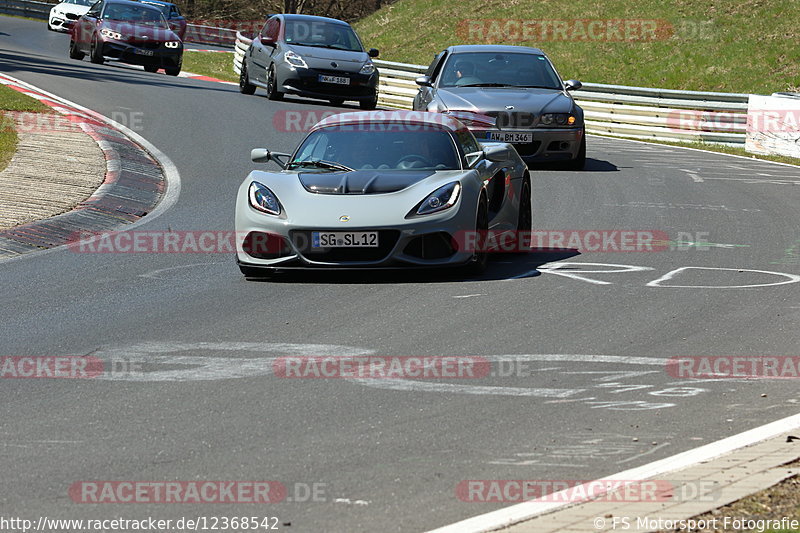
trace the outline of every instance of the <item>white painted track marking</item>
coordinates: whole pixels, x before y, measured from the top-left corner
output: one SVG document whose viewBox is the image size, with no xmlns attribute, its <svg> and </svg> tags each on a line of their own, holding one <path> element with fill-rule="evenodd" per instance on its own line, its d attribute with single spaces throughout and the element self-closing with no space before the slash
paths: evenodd
<svg viewBox="0 0 800 533">
<path fill-rule="evenodd" d="M 775 286 L 800 282 L 800 275 L 760 270 L 730 268 L 708 267 L 680 267 L 646 284 L 646 286 L 651 287 L 688 288 L 703 288 L 726 289 L 752 288 L 759 287 Z M 787 280 L 771 283 L 754 284 L 744 285 L 711 286 L 703 285 L 666 285 L 662 283 L 668 281 L 681 272 L 692 269 L 697 270 L 711 270 L 741 272 L 750 272 L 781 276 L 788 278 Z"/>
</svg>

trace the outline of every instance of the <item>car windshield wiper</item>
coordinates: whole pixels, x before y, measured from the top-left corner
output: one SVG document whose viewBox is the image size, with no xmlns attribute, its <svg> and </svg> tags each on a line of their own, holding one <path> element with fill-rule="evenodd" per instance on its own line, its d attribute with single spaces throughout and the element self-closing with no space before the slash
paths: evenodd
<svg viewBox="0 0 800 533">
<path fill-rule="evenodd" d="M 502 83 L 474 83 L 470 84 L 456 85 L 456 87 L 513 87 L 515 86 Z"/>
<path fill-rule="evenodd" d="M 561 88 L 557 87 L 538 85 L 514 85 L 511 87 L 530 88 L 537 88 L 544 89 L 557 90 L 561 90 L 559 89 Z"/>
<path fill-rule="evenodd" d="M 323 44 L 317 43 L 288 42 L 289 44 L 297 46 L 301 46 L 321 48 L 332 49 L 346 51 L 351 51 L 358 52 L 361 50 L 356 50 L 345 47 L 341 45 Z"/>
<path fill-rule="evenodd" d="M 306 160 L 304 161 L 296 161 L 290 162 L 287 166 L 287 168 L 304 167 L 308 166 L 336 170 L 346 171 L 349 172 L 355 170 L 339 163 L 322 160 Z"/>
</svg>

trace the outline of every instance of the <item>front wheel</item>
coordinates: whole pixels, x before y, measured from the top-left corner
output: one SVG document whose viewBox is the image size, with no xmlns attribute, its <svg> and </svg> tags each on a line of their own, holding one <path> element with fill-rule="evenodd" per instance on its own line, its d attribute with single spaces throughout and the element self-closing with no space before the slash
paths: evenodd
<svg viewBox="0 0 800 533">
<path fill-rule="evenodd" d="M 476 276 L 482 274 L 487 269 L 489 256 L 486 250 L 486 237 L 488 230 L 488 204 L 485 198 L 482 196 L 479 203 L 476 215 L 476 222 L 475 226 L 477 235 L 477 239 L 474 240 L 477 248 L 472 259 L 463 268 L 464 273 L 469 276 Z"/>
<path fill-rule="evenodd" d="M 283 94 L 278 89 L 278 81 L 276 76 L 275 69 L 274 65 L 271 65 L 268 72 L 267 77 L 267 96 L 269 100 L 280 100 L 283 98 Z"/>
<path fill-rule="evenodd" d="M 585 165 L 586 159 L 586 138 L 585 129 L 584 129 L 578 153 L 575 159 L 571 160 L 566 163 L 566 167 L 570 170 L 583 170 Z"/>
<path fill-rule="evenodd" d="M 69 58 L 77 60 L 82 60 L 86 55 L 78 49 L 76 44 L 74 40 L 70 39 L 69 48 Z"/>
<path fill-rule="evenodd" d="M 102 45 L 99 45 L 96 37 L 93 37 L 91 42 L 90 49 L 90 62 L 97 64 L 102 64 L 104 61 L 102 53 Z"/>
<path fill-rule="evenodd" d="M 373 110 L 377 107 L 378 99 L 377 95 L 372 99 L 368 100 L 359 102 L 359 105 L 362 110 Z"/>
<path fill-rule="evenodd" d="M 246 63 L 243 59 L 240 73 L 239 86 L 240 93 L 247 95 L 253 95 L 256 90 L 256 86 L 250 83 L 248 77 Z"/>
<path fill-rule="evenodd" d="M 177 66 L 177 67 L 164 68 L 167 75 L 172 76 L 177 76 L 180 74 L 181 70 L 181 66 Z"/>
</svg>

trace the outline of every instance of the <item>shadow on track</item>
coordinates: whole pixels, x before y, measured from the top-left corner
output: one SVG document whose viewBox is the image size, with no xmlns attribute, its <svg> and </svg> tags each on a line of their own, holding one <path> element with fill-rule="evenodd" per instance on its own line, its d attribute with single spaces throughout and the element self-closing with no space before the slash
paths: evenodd
<svg viewBox="0 0 800 533">
<path fill-rule="evenodd" d="M 564 168 L 563 163 L 556 162 L 548 163 L 534 163 L 529 165 L 529 169 L 534 172 L 536 171 L 551 170 L 562 172 L 570 172 L 574 173 L 583 172 L 615 172 L 621 170 L 616 165 L 608 161 L 595 159 L 587 157 L 584 169 L 580 170 L 569 170 Z"/>
<path fill-rule="evenodd" d="M 39 54 L 32 54 L 24 56 L 6 52 L 0 52 L 0 71 L 12 76 L 17 72 L 27 72 L 101 82 L 118 82 L 141 85 L 171 87 L 193 90 L 216 91 L 232 92 L 231 86 L 207 83 L 201 86 L 191 84 L 189 79 L 168 77 L 162 74 L 154 74 L 109 63 L 101 65 L 94 65 L 87 61 L 67 60 L 60 62 Z"/>
<path fill-rule="evenodd" d="M 490 261 L 487 271 L 478 277 L 469 277 L 456 268 L 422 269 L 364 270 L 288 270 L 280 271 L 267 278 L 246 278 L 247 282 L 268 283 L 348 284 L 382 284 L 475 282 L 484 281 L 500 281 L 514 279 L 538 277 L 541 273 L 536 269 L 543 265 L 580 255 L 579 250 L 564 248 L 548 248 L 529 252 L 525 254 L 499 255 Z"/>
</svg>

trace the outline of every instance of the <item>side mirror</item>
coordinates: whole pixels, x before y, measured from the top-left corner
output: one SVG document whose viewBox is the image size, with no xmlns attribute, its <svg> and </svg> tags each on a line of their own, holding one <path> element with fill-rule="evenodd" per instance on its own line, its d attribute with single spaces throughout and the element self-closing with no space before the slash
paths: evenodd
<svg viewBox="0 0 800 533">
<path fill-rule="evenodd" d="M 258 163 L 264 163 L 268 162 L 272 159 L 272 155 L 270 151 L 264 148 L 256 148 L 251 150 L 251 161 Z"/>
<path fill-rule="evenodd" d="M 251 150 L 251 160 L 256 163 L 265 163 L 270 161 L 274 161 L 283 168 L 286 168 L 287 161 L 291 156 L 289 154 L 278 152 L 272 152 L 265 148 L 256 148 Z"/>
<path fill-rule="evenodd" d="M 68 20 L 74 21 L 78 20 L 80 17 L 80 15 L 73 13 L 66 13 L 65 15 Z"/>
<path fill-rule="evenodd" d="M 564 82 L 565 87 L 567 91 L 573 91 L 578 90 L 582 88 L 582 84 L 580 81 L 576 80 L 568 80 Z"/>
<path fill-rule="evenodd" d="M 421 86 L 432 87 L 432 82 L 430 77 L 428 76 L 421 76 L 417 78 L 416 77 L 415 81 L 417 85 Z"/>
<path fill-rule="evenodd" d="M 466 162 L 468 168 L 473 168 L 480 160 L 484 158 L 486 152 L 482 151 L 478 151 L 470 153 L 465 155 Z"/>
<path fill-rule="evenodd" d="M 379 55 L 379 50 L 374 48 L 370 48 L 368 52 L 368 56 L 371 58 L 377 58 Z"/>
<path fill-rule="evenodd" d="M 502 144 L 500 145 L 491 146 L 484 148 L 483 152 L 485 156 L 489 161 L 496 162 L 506 162 L 509 158 L 508 148 L 507 145 Z"/>
</svg>

